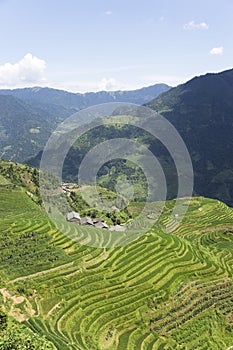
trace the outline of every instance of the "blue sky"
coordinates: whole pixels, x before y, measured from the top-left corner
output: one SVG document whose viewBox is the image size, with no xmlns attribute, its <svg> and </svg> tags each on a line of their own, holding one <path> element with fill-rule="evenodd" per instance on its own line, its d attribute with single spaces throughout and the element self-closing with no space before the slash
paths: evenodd
<svg viewBox="0 0 233 350">
<path fill-rule="evenodd" d="M 39 0 L 0 0 L 0 88 L 11 88 L 27 86 L 48 86 L 78 92 L 123 89 L 133 89 L 162 82 L 175 86 L 195 76 L 210 72 L 222 71 L 233 67 L 233 46 L 232 42 L 233 26 L 233 0 L 140 0 Z"/>
</svg>

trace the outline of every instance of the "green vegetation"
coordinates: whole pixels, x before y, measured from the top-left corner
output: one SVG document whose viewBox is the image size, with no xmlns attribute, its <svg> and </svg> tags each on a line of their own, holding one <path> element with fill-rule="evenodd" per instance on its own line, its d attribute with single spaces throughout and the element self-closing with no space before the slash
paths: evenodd
<svg viewBox="0 0 233 350">
<path fill-rule="evenodd" d="M 101 186 L 95 186 L 100 200 L 105 201 L 112 201 L 113 205 L 111 206 L 114 207 L 115 205 L 115 209 L 103 210 L 101 211 L 96 209 L 97 205 L 97 202 L 93 203 L 93 206 L 91 206 L 87 203 L 90 203 L 90 198 L 93 202 L 93 193 L 92 186 L 85 186 L 72 189 L 70 195 L 67 197 L 72 208 L 80 213 L 81 217 L 87 216 L 92 218 L 96 218 L 101 217 L 106 221 L 108 225 L 118 225 L 126 223 L 132 217 L 129 213 L 124 198 L 122 197 L 117 198 L 116 193 Z M 123 208 L 119 211 L 118 207 Z"/>
<path fill-rule="evenodd" d="M 51 112 L 49 115 L 39 108 L 33 107 L 29 104 L 12 96 L 4 96 L 0 94 L 0 148 L 1 146 L 0 158 L 24 161 L 28 158 L 33 156 L 39 152 L 48 138 L 54 124 L 52 120 L 47 117 L 51 117 Z M 41 130 L 41 132 L 37 132 L 34 130 Z"/>
<path fill-rule="evenodd" d="M 1 175 L 0 176 L 0 183 L 1 187 L 3 185 L 9 185 L 10 183 L 10 181 L 6 179 L 6 178 Z"/>
<path fill-rule="evenodd" d="M 25 192 L 20 189 L 10 190 L 3 188 L 0 193 L 1 211 L 0 209 L 1 231 L 1 235 L 0 240 L 1 244 L 0 249 L 1 253 L 0 258 L 0 269 L 5 271 L 6 275 L 19 276 L 25 272 L 29 273 L 36 272 L 40 266 L 44 269 L 68 260 L 64 252 L 55 247 L 51 244 L 51 240 L 48 233 L 51 229 L 51 226 L 47 219 L 45 212 L 36 205 Z M 19 225 L 22 221 L 22 226 Z"/>
<path fill-rule="evenodd" d="M 40 336 L 30 331 L 25 327 L 20 326 L 15 324 L 11 324 L 10 326 L 3 331 L 0 331 L 0 350 L 53 350 L 55 349 L 53 345 L 47 341 L 44 337 L 40 337 Z"/>
<path fill-rule="evenodd" d="M 96 146 L 107 140 L 120 138 L 137 141 L 139 145 L 147 145 L 148 149 L 155 155 L 160 162 L 166 178 L 168 186 L 168 199 L 174 198 L 177 193 L 177 175 L 173 160 L 166 149 L 157 139 L 147 132 L 133 125 L 123 125 L 115 123 L 110 125 L 102 125 L 91 129 L 82 135 L 70 148 L 65 159 L 63 169 L 63 178 L 68 182 L 78 182 L 79 167 L 83 159 L 88 152 Z M 138 147 L 138 154 L 133 155 L 135 159 L 131 161 L 123 159 L 114 159 L 105 163 L 99 170 L 97 176 L 97 184 L 112 191 L 116 191 L 117 183 L 127 181 L 131 184 L 133 191 L 133 201 L 144 201 L 147 199 L 148 189 L 147 181 L 154 184 L 154 179 L 147 179 L 141 168 L 136 164 L 141 156 Z M 119 143 L 119 154 L 122 152 L 121 147 L 121 143 Z M 114 154 L 118 153 L 114 148 Z M 126 189 L 121 192 L 125 193 Z M 94 167 L 94 164 L 89 165 Z"/>
<path fill-rule="evenodd" d="M 123 247 L 104 249 L 82 245 L 74 239 L 69 238 L 69 225 L 65 226 L 67 230 L 67 236 L 60 233 L 52 224 L 42 209 L 26 193 L 25 187 L 8 187 L 2 183 L 0 194 L 0 232 L 1 244 L 0 299 L 3 311 L 0 315 L 0 331 L 5 342 L 14 337 L 22 342 L 28 338 L 38 342 L 37 349 L 50 349 L 49 341 L 58 350 L 85 350 L 108 349 L 113 350 L 188 349 L 225 349 L 233 345 L 233 302 L 232 298 L 233 286 L 233 210 L 219 201 L 197 197 L 192 199 L 188 212 L 181 225 L 172 233 L 168 233 L 163 230 L 169 219 L 174 202 L 168 202 L 158 223 L 154 228 L 133 242 Z M 79 227 L 79 235 L 86 240 L 98 240 L 99 229 Z M 128 209 L 133 217 L 137 215 L 143 203 L 132 203 Z M 17 330 L 11 321 L 6 323 L 6 316 L 15 319 Z M 181 205 L 187 206 L 187 199 L 182 199 Z M 109 239 L 115 239 L 113 234 Z"/>
<path fill-rule="evenodd" d="M 39 171 L 35 168 L 30 167 L 26 165 L 10 162 L 4 160 L 0 160 L 0 186 L 4 189 L 14 189 L 23 187 L 26 191 L 27 195 L 35 202 L 38 204 L 41 204 L 41 197 L 39 187 Z"/>
</svg>

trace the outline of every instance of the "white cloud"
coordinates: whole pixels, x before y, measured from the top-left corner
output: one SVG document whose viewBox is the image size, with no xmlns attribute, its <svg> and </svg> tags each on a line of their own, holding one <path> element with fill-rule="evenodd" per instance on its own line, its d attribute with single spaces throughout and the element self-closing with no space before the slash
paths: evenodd
<svg viewBox="0 0 233 350">
<path fill-rule="evenodd" d="M 222 47 L 215 47 L 210 50 L 210 54 L 213 55 L 222 55 L 224 50 L 224 47 L 220 46 Z"/>
<path fill-rule="evenodd" d="M 29 84 L 34 84 L 38 83 L 45 82 L 44 74 L 46 67 L 46 63 L 45 61 L 34 56 L 30 53 L 28 53 L 18 62 L 13 64 L 11 63 L 6 63 L 0 66 L 0 85 L 6 87 L 25 86 Z"/>
<path fill-rule="evenodd" d="M 163 75 L 148 75 L 146 76 L 142 76 L 141 79 L 137 79 L 137 82 L 132 81 L 130 82 L 119 81 L 114 78 L 102 78 L 100 81 L 96 80 L 87 79 L 83 80 L 78 79 L 75 81 L 56 81 L 48 83 L 46 86 L 53 88 L 65 90 L 77 93 L 77 92 L 81 93 L 103 91 L 119 91 L 117 90 L 126 91 L 140 89 L 140 88 L 160 83 L 165 83 L 172 86 L 176 86 L 187 81 L 192 78 L 192 75 L 188 76 Z"/>
<path fill-rule="evenodd" d="M 77 93 L 77 92 L 81 93 L 92 92 L 103 91 L 134 90 L 139 89 L 146 85 L 148 85 L 148 83 L 144 81 L 135 83 L 131 83 L 127 82 L 128 83 L 120 82 L 117 81 L 113 78 L 109 79 L 103 78 L 103 79 L 99 81 L 95 80 L 78 80 L 78 83 L 73 81 L 59 82 L 55 81 L 50 83 L 47 83 L 46 86 L 57 89 L 67 90 L 68 91 Z"/>
<path fill-rule="evenodd" d="M 105 12 L 105 15 L 109 16 L 113 14 L 112 10 L 109 10 Z"/>
<path fill-rule="evenodd" d="M 206 22 L 194 23 L 196 22 L 192 20 L 192 21 L 189 22 L 184 25 L 184 29 L 188 30 L 191 29 L 208 29 L 209 27 L 209 26 Z"/>
<path fill-rule="evenodd" d="M 110 79 L 103 78 L 98 85 L 99 90 L 107 91 L 111 91 L 116 90 L 120 88 L 120 86 L 119 86 L 114 78 L 108 78 Z"/>
</svg>

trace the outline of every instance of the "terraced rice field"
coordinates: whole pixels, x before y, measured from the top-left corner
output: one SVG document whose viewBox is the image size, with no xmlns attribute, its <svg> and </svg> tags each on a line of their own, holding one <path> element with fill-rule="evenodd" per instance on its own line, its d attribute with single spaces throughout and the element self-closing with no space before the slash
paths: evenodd
<svg viewBox="0 0 233 350">
<path fill-rule="evenodd" d="M 95 248 L 83 245 L 60 233 L 49 221 L 45 213 L 21 190 L 9 189 L 3 187 L 0 193 L 0 225 L 1 253 L 0 276 L 3 306 L 14 317 L 35 331 L 46 336 L 60 350 L 100 350 L 104 349 L 117 350 L 208 349 L 226 349 L 233 345 L 233 210 L 218 201 L 202 198 L 193 198 L 188 212 L 181 225 L 172 233 L 166 233 L 163 229 L 169 219 L 172 203 L 168 203 L 158 225 L 145 234 L 126 246 L 114 248 Z M 80 227 L 80 236 L 88 237 L 90 228 Z M 12 301 L 19 296 L 23 297 L 21 303 L 16 304 Z M 181 205 L 187 205 L 185 198 Z M 97 240 L 99 231 L 95 230 Z M 94 239 L 93 230 L 90 239 Z"/>
</svg>

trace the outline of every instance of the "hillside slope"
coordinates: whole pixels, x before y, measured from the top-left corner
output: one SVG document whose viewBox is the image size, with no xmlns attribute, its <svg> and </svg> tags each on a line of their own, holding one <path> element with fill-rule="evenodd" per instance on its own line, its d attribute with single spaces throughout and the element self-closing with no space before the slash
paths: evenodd
<svg viewBox="0 0 233 350">
<path fill-rule="evenodd" d="M 204 76 L 196 77 L 184 84 L 170 90 L 149 103 L 148 106 L 161 113 L 175 126 L 180 133 L 186 144 L 191 156 L 194 168 L 195 176 L 195 192 L 202 195 L 219 199 L 233 206 L 233 160 L 232 156 L 233 142 L 233 69 L 230 70 L 216 74 L 207 74 Z"/>
<path fill-rule="evenodd" d="M 166 233 L 163 229 L 170 215 L 173 202 L 168 202 L 157 226 L 133 242 L 123 247 L 104 249 L 82 245 L 69 236 L 70 226 L 64 221 L 66 236 L 58 231 L 48 219 L 42 208 L 35 204 L 22 188 L 9 186 L 2 180 L 0 195 L 0 237 L 1 241 L 0 270 L 1 287 L 0 292 L 0 302 L 8 317 L 12 317 L 53 343 L 58 350 L 125 350 L 178 349 L 197 350 L 211 349 L 215 350 L 226 349 L 233 344 L 232 330 L 233 254 L 233 210 L 219 201 L 202 198 L 193 198 L 188 212 L 181 225 L 172 233 Z M 99 230 L 86 227 L 78 228 L 78 236 L 85 240 L 98 240 Z M 187 199 L 182 199 L 182 205 L 187 206 Z M 131 210 L 139 209 L 131 206 Z"/>
<path fill-rule="evenodd" d="M 57 123 L 74 112 L 73 110 L 55 106 L 47 105 L 40 106 L 35 103 L 33 105 L 29 103 L 12 96 L 4 95 L 0 95 L 0 158 L 22 162 L 38 153 L 43 148 L 51 133 L 54 129 Z"/>
</svg>

